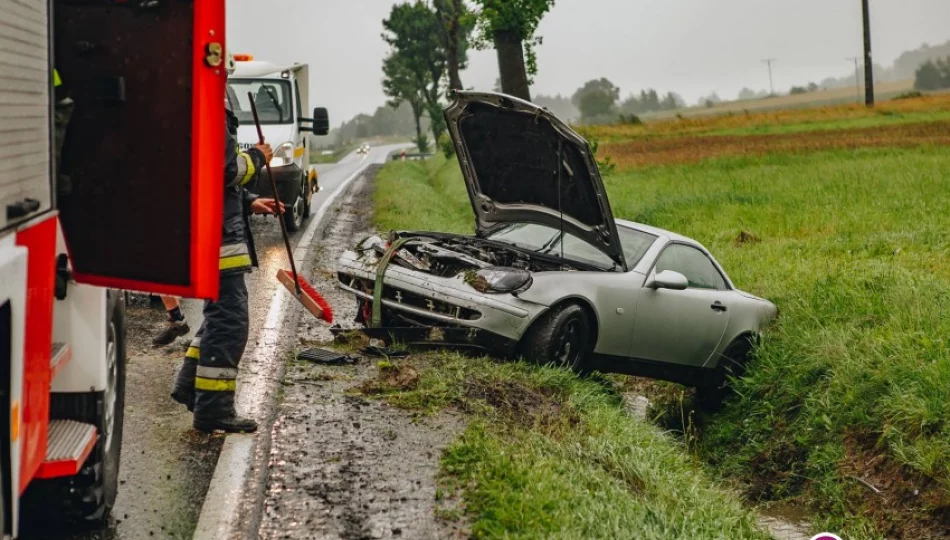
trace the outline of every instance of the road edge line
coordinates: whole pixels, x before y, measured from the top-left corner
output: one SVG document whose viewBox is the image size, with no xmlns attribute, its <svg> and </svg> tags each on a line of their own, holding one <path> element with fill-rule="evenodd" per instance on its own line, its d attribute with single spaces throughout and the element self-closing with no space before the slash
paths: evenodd
<svg viewBox="0 0 950 540">
<path fill-rule="evenodd" d="M 193 540 L 212 540 L 233 538 L 234 529 L 244 521 L 240 515 L 241 502 L 244 498 L 255 452 L 261 437 L 266 437 L 270 441 L 272 425 L 261 425 L 256 435 L 231 434 L 226 436 L 205 496 L 193 536 Z M 362 176 L 372 163 L 364 163 L 350 176 L 343 180 L 334 192 L 330 193 L 311 220 L 293 253 L 296 264 L 304 264 L 317 229 L 339 197 L 344 194 L 353 182 Z M 287 317 L 274 312 L 282 309 L 282 297 L 285 293 L 284 287 L 278 287 L 270 304 L 264 326 L 256 337 L 254 355 L 264 350 L 277 348 L 264 337 L 281 329 Z M 248 380 L 257 381 L 257 386 L 274 377 L 272 373 L 258 372 L 245 372 Z M 261 394 L 254 409 L 262 410 L 271 397 Z M 277 378 L 283 379 L 282 368 L 283 364 L 279 363 Z"/>
</svg>

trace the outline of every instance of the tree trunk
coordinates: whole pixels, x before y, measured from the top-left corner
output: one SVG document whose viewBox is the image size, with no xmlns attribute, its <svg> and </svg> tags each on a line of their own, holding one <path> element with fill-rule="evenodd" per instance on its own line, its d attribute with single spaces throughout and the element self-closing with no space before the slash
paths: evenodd
<svg viewBox="0 0 950 540">
<path fill-rule="evenodd" d="M 526 71 L 523 43 L 518 34 L 508 31 L 496 31 L 493 36 L 498 58 L 502 92 L 525 100 L 530 101 L 530 93 Z"/>
<path fill-rule="evenodd" d="M 460 23 L 459 19 L 463 11 L 464 7 L 461 0 L 452 0 L 452 12 L 449 16 L 447 32 L 446 55 L 447 53 L 447 68 L 449 79 L 449 86 L 450 90 L 459 90 L 463 89 L 459 73 L 459 41 Z"/>
<path fill-rule="evenodd" d="M 424 152 L 428 149 L 422 147 L 424 146 L 421 124 L 422 111 L 423 107 L 421 103 L 412 102 L 410 103 L 415 122 L 416 132 L 416 142 L 420 152 Z"/>
</svg>

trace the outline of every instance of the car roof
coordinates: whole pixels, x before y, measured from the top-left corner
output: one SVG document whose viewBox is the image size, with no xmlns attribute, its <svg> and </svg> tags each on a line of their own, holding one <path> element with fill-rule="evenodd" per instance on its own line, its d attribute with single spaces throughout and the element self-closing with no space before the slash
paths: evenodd
<svg viewBox="0 0 950 540">
<path fill-rule="evenodd" d="M 666 238 L 673 241 L 678 241 L 696 245 L 702 245 L 692 239 L 667 230 L 658 228 L 635 222 L 619 219 L 615 219 L 615 221 L 619 226 L 644 232 L 657 236 Z"/>
</svg>

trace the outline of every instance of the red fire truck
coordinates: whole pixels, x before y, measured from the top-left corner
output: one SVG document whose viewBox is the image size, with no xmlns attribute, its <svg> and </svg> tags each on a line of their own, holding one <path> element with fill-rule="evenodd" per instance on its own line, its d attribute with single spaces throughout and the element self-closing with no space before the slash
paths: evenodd
<svg viewBox="0 0 950 540">
<path fill-rule="evenodd" d="M 224 150 L 225 42 L 224 0 L 0 0 L 0 257 L 0 396 L 10 414 L 0 414 L 0 451 L 0 538 L 16 538 L 22 509 L 38 502 L 47 521 L 65 519 L 97 526 L 104 523 L 116 498 L 125 393 L 126 334 L 121 290 L 136 290 L 199 298 L 216 298 L 222 209 L 222 177 Z M 54 67 L 73 105 L 61 157 L 54 159 Z"/>
</svg>

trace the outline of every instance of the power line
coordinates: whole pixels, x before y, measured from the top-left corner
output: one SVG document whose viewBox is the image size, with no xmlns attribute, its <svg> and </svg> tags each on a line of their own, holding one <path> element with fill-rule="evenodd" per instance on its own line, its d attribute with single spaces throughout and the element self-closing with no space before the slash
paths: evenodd
<svg viewBox="0 0 950 540">
<path fill-rule="evenodd" d="M 860 57 L 849 57 L 845 59 L 849 61 L 853 60 L 855 68 L 855 78 L 857 97 L 858 101 L 860 102 L 861 97 L 859 67 L 858 60 L 859 62 Z"/>
<path fill-rule="evenodd" d="M 768 67 L 770 87 L 770 95 L 775 96 L 773 81 L 772 70 L 772 63 L 777 60 L 774 58 L 769 58 L 767 59 L 763 59 L 762 62 L 766 63 Z"/>
</svg>

